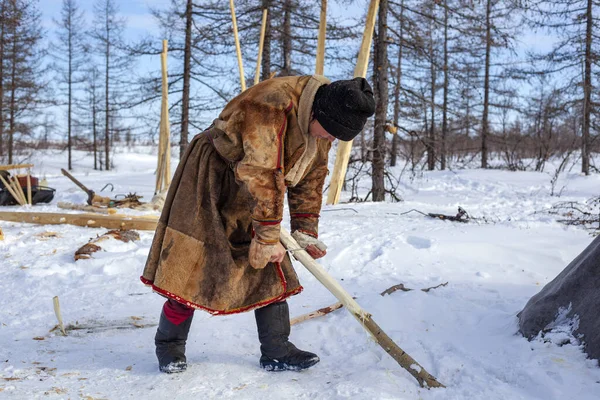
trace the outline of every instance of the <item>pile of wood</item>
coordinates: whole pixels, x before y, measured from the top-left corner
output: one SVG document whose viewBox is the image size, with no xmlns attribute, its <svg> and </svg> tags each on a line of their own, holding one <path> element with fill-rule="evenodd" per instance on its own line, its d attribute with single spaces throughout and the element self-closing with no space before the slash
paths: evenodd
<svg viewBox="0 0 600 400">
<path fill-rule="evenodd" d="M 39 179 L 31 175 L 31 169 L 34 164 L 21 164 L 17 165 L 0 165 L 0 205 L 4 206 L 15 205 L 17 204 L 23 206 L 49 202 L 53 199 L 55 190 L 51 188 L 43 187 L 39 185 Z M 18 174 L 12 175 L 9 171 L 23 169 L 27 170 L 26 174 Z"/>
</svg>

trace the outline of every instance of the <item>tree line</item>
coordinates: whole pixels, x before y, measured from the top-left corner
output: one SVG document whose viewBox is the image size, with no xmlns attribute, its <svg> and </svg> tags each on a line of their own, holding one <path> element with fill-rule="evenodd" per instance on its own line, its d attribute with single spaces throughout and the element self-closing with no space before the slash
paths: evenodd
<svg viewBox="0 0 600 400">
<path fill-rule="evenodd" d="M 598 97 L 599 59 L 598 0 L 380 0 L 369 74 L 377 102 L 376 116 L 356 142 L 347 179 L 363 174 L 371 177 L 373 201 L 393 195 L 396 165 L 407 171 L 473 167 L 544 170 L 549 159 L 560 156 L 562 169 L 570 162 L 580 162 L 582 173 L 598 172 L 591 155 L 598 150 Z M 0 161 L 11 163 L 38 146 L 55 146 L 66 149 L 67 167 L 72 168 L 72 149 L 82 149 L 94 154 L 94 168 L 111 169 L 115 142 L 152 141 L 158 130 L 160 94 L 160 71 L 145 72 L 138 64 L 158 60 L 162 39 L 169 39 L 169 96 L 173 141 L 183 153 L 191 136 L 208 126 L 223 105 L 240 91 L 229 4 L 216 0 L 171 0 L 167 7 L 151 9 L 158 33 L 136 41 L 124 40 L 126 22 L 116 0 L 95 0 L 92 17 L 82 12 L 80 0 L 63 0 L 60 15 L 55 17 L 53 29 L 43 30 L 37 0 L 0 0 Z M 247 81 L 250 85 L 259 66 L 261 80 L 280 76 L 314 73 L 321 0 L 236 0 L 235 4 Z M 325 74 L 335 79 L 351 77 L 364 27 L 366 9 L 353 17 L 328 17 Z M 256 66 L 263 9 L 268 10 L 261 64 Z M 365 3 L 349 0 L 330 0 L 328 6 L 356 10 Z M 60 123 L 52 122 L 57 109 L 61 111 Z"/>
</svg>

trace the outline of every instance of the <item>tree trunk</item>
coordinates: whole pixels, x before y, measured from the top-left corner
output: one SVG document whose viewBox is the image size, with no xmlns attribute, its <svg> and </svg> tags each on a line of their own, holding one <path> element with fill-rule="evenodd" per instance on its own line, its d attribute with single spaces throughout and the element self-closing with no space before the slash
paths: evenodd
<svg viewBox="0 0 600 400">
<path fill-rule="evenodd" d="M 11 65 L 11 74 L 10 97 L 9 123 L 8 152 L 8 164 L 13 164 L 13 151 L 15 127 L 16 99 L 16 88 L 17 84 L 16 82 L 17 54 L 17 28 L 18 22 L 16 19 L 13 23 L 12 52 L 11 56 L 12 60 Z"/>
<path fill-rule="evenodd" d="M 442 127 L 440 156 L 441 162 L 440 169 L 445 170 L 446 168 L 446 151 L 448 132 L 447 116 L 448 98 L 448 85 L 449 81 L 448 74 L 448 7 L 447 0 L 444 0 L 444 58 L 443 71 L 444 75 L 443 94 Z"/>
<path fill-rule="evenodd" d="M 377 35 L 375 42 L 374 60 L 375 90 L 377 97 L 375 118 L 372 169 L 372 189 L 373 201 L 377 202 L 381 201 L 385 201 L 385 190 L 384 177 L 385 167 L 386 141 L 385 135 L 387 118 L 388 96 L 388 71 L 387 38 L 387 22 L 388 0 L 381 0 L 379 6 L 378 24 Z"/>
<path fill-rule="evenodd" d="M 394 89 L 394 126 L 398 129 L 400 109 L 400 96 L 402 76 L 403 43 L 404 39 L 403 35 L 404 31 L 404 0 L 401 1 L 400 18 L 398 59 L 397 63 L 396 80 L 396 85 Z M 390 164 L 392 167 L 396 166 L 399 141 L 399 132 L 397 129 L 396 132 L 393 136 L 392 140 Z"/>
<path fill-rule="evenodd" d="M 592 86 L 591 79 L 592 50 L 592 35 L 593 21 L 592 8 L 593 0 L 587 0 L 586 21 L 585 65 L 584 80 L 584 91 L 583 114 L 582 141 L 582 173 L 589 176 L 590 154 L 590 127 L 591 105 L 591 96 Z"/>
<path fill-rule="evenodd" d="M 105 139 L 104 147 L 105 155 L 105 170 L 110 170 L 110 159 L 109 155 L 110 151 L 110 107 L 109 100 L 110 64 L 110 34 L 109 19 L 107 15 L 106 20 L 106 40 L 105 63 Z"/>
<path fill-rule="evenodd" d="M 427 141 L 427 154 L 428 170 L 435 170 L 435 103 L 436 81 L 435 57 L 433 42 L 434 42 L 433 33 L 434 25 L 432 20 L 430 25 L 429 36 L 429 49 L 431 82 L 430 101 L 431 120 L 430 122 L 429 137 Z M 433 2 L 432 4 L 431 10 L 433 16 Z"/>
<path fill-rule="evenodd" d="M 94 167 L 94 170 L 98 170 L 98 158 L 97 135 L 97 111 L 96 104 L 97 106 L 96 93 L 96 73 L 95 71 L 93 77 L 94 81 L 93 85 L 92 102 L 92 119 L 93 141 Z"/>
<path fill-rule="evenodd" d="M 190 94 L 191 64 L 191 47 L 192 25 L 192 21 L 193 17 L 192 12 L 192 0 L 187 0 L 185 15 L 186 22 L 185 35 L 184 60 L 183 83 L 182 102 L 180 144 L 180 159 L 181 159 L 188 144 L 189 116 Z"/>
<path fill-rule="evenodd" d="M 69 21 L 67 29 L 68 39 L 68 55 L 67 53 L 68 61 L 67 83 L 68 85 L 68 114 L 67 118 L 68 126 L 67 128 L 68 132 L 68 170 L 72 170 L 72 61 L 73 57 L 72 40 L 71 13 L 68 14 Z"/>
<path fill-rule="evenodd" d="M 482 122 L 481 143 L 481 168 L 488 168 L 488 152 L 487 141 L 489 133 L 489 124 L 488 120 L 489 106 L 489 85 L 490 67 L 491 45 L 491 0 L 487 0 L 486 11 L 486 43 L 485 66 L 484 91 L 484 98 Z"/>
<path fill-rule="evenodd" d="M 272 34 L 271 23 L 272 19 L 271 0 L 262 0 L 262 9 L 267 9 L 268 11 L 265 32 L 262 57 L 261 74 L 261 82 L 270 78 L 271 70 L 271 38 Z"/>
<path fill-rule="evenodd" d="M 6 25 L 5 8 L 5 1 L 0 0 L 0 69 L 0 161 L 4 154 L 4 58 L 5 60 L 4 46 Z"/>
<path fill-rule="evenodd" d="M 285 0 L 284 7 L 283 33 L 282 37 L 283 67 L 282 75 L 287 76 L 291 75 L 291 58 L 292 46 L 291 23 L 291 0 Z"/>
</svg>

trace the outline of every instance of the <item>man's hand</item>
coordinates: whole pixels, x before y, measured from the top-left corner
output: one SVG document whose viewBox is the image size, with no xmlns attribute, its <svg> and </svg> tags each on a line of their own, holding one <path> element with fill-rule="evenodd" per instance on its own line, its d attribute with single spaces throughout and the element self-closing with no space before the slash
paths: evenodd
<svg viewBox="0 0 600 400">
<path fill-rule="evenodd" d="M 279 242 L 274 246 L 275 248 L 271 256 L 270 261 L 271 262 L 282 262 L 286 253 L 286 250 L 283 245 Z"/>
<path fill-rule="evenodd" d="M 269 262 L 282 262 L 286 253 L 285 249 L 281 243 L 271 244 L 264 244 L 253 238 L 249 250 L 249 262 L 252 267 L 256 269 L 264 269 Z"/>
<path fill-rule="evenodd" d="M 327 254 L 326 250 L 321 250 L 317 247 L 314 245 L 308 245 L 305 249 L 310 256 L 315 260 L 321 258 Z"/>
<path fill-rule="evenodd" d="M 298 230 L 292 233 L 292 237 L 297 241 L 301 248 L 305 249 L 310 256 L 314 259 L 319 259 L 326 255 L 327 246 L 321 241 Z"/>
</svg>

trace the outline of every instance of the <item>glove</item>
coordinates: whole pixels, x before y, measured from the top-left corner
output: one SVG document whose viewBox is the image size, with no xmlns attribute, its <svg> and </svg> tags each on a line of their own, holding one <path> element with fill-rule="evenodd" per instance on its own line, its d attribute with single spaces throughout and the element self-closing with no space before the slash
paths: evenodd
<svg viewBox="0 0 600 400">
<path fill-rule="evenodd" d="M 297 230 L 292 233 L 292 237 L 296 240 L 300 247 L 304 249 L 315 259 L 321 258 L 326 254 L 327 246 L 323 242 L 316 238 L 308 235 L 298 230 Z"/>
<path fill-rule="evenodd" d="M 264 244 L 253 238 L 250 245 L 249 254 L 249 262 L 252 267 L 256 269 L 261 269 L 265 268 L 270 261 L 272 255 L 276 252 L 278 243 L 274 244 Z"/>
</svg>

